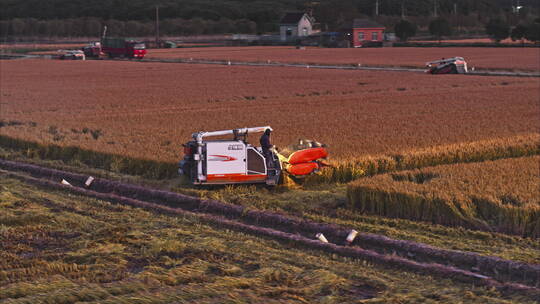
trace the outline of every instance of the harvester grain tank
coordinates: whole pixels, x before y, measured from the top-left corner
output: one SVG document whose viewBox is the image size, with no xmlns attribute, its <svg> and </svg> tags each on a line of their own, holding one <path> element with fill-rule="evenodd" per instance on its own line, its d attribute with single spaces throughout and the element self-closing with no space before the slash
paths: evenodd
<svg viewBox="0 0 540 304">
<path fill-rule="evenodd" d="M 263 127 L 246 128 L 217 131 L 192 133 L 192 140 L 184 144 L 184 157 L 179 164 L 179 174 L 187 177 L 191 183 L 200 185 L 205 184 L 251 184 L 260 183 L 270 185 L 277 185 L 280 181 L 282 174 L 286 174 L 296 177 L 304 177 L 319 171 L 323 165 L 318 160 L 322 158 L 326 158 L 328 154 L 325 148 L 321 146 L 304 149 L 292 153 L 289 158 L 283 156 L 275 149 L 271 149 L 269 155 L 264 154 L 261 147 L 257 147 L 248 143 L 248 134 L 261 133 L 268 129 L 273 130 L 269 125 Z M 211 137 L 221 137 L 231 135 L 233 139 L 207 139 Z"/>
<path fill-rule="evenodd" d="M 426 67 L 429 69 L 425 72 L 432 74 L 464 74 L 468 73 L 467 64 L 463 57 L 454 57 L 452 58 L 443 58 L 440 60 L 431 61 L 426 63 Z"/>
</svg>

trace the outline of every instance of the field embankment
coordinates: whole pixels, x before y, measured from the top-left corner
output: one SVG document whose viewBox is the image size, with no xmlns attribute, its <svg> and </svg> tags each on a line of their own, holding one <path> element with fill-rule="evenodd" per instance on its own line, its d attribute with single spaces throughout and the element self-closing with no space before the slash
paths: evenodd
<svg viewBox="0 0 540 304">
<path fill-rule="evenodd" d="M 540 178 L 538 174 L 540 157 L 536 156 L 468 164 L 448 165 L 417 170 L 386 174 L 358 180 L 348 186 L 348 195 L 351 207 L 363 213 L 431 222 L 446 225 L 512 233 L 536 238 L 540 237 Z"/>
</svg>

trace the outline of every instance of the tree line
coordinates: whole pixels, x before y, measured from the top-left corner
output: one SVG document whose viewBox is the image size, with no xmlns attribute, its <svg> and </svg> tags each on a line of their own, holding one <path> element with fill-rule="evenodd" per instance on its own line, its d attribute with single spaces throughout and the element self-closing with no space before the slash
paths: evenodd
<svg viewBox="0 0 540 304">
<path fill-rule="evenodd" d="M 485 25 L 485 32 L 492 39 L 497 42 L 510 38 L 514 41 L 522 40 L 528 40 L 534 42 L 540 42 L 540 17 L 533 20 L 528 20 L 513 27 L 505 20 L 499 17 L 496 17 L 489 20 Z M 451 36 L 454 29 L 448 20 L 443 17 L 439 17 L 432 20 L 429 24 L 429 32 L 434 36 L 441 40 L 443 36 Z M 406 41 L 410 38 L 416 35 L 418 27 L 416 24 L 408 20 L 403 19 L 394 25 L 394 31 L 397 37 L 399 37 L 401 41 Z"/>
<path fill-rule="evenodd" d="M 123 21 L 114 19 L 104 20 L 92 17 L 86 17 L 84 18 L 54 19 L 52 20 L 41 20 L 34 18 L 19 18 L 8 20 L 0 21 L 0 36 L 4 39 L 15 37 L 100 37 L 103 31 L 103 27 L 107 25 L 107 35 L 112 36 L 146 37 L 155 35 L 156 26 L 154 21 L 135 21 L 137 20 Z M 233 20 L 226 18 L 221 18 L 215 21 L 202 19 L 197 17 L 192 19 L 172 18 L 166 19 L 160 22 L 159 29 L 162 36 L 182 36 L 211 34 L 238 33 L 253 34 L 257 32 L 257 26 L 255 22 L 247 19 L 241 19 Z"/>
<path fill-rule="evenodd" d="M 369 17 L 377 20 L 388 28 L 392 28 L 401 18 L 414 21 L 423 29 L 432 19 L 442 16 L 449 20 L 456 19 L 465 20 L 458 27 L 482 27 L 494 17 L 500 17 L 513 26 L 532 16 L 539 16 L 540 1 L 534 0 L 519 0 L 522 7 L 516 15 L 517 0 L 310 0 L 129 0 L 24 0 L 0 0 L 0 30 L 3 37 L 26 35 L 51 36 L 97 36 L 102 25 L 107 24 L 111 30 L 121 35 L 138 36 L 146 36 L 153 33 L 157 6 L 163 34 L 172 35 L 212 34 L 230 32 L 263 34 L 277 31 L 280 18 L 288 11 L 309 11 L 323 30 L 338 30 L 349 23 L 354 18 Z"/>
</svg>

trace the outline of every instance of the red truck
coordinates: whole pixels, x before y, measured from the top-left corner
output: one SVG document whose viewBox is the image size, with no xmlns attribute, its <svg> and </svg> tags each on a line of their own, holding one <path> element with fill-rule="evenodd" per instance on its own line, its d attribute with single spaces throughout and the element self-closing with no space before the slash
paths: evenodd
<svg viewBox="0 0 540 304">
<path fill-rule="evenodd" d="M 145 55 L 147 53 L 146 48 L 144 43 L 129 39 L 123 38 L 114 38 L 104 37 L 101 42 L 101 52 L 108 55 L 110 57 L 122 57 L 142 59 Z"/>
</svg>

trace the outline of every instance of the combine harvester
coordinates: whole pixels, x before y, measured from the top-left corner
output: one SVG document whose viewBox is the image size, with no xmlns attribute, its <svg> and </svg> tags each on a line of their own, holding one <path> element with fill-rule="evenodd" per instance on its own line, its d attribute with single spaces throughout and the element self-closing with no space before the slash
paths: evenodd
<svg viewBox="0 0 540 304">
<path fill-rule="evenodd" d="M 464 74 L 468 73 L 467 62 L 461 57 L 455 57 L 451 58 L 444 59 L 428 62 L 426 63 L 426 67 L 429 67 L 426 73 L 435 74 Z"/>
<path fill-rule="evenodd" d="M 288 158 L 280 154 L 274 149 L 270 149 L 270 153 L 265 156 L 261 147 L 255 147 L 247 142 L 248 134 L 261 133 L 268 129 L 272 130 L 271 126 L 207 132 L 199 132 L 192 134 L 193 139 L 184 145 L 184 159 L 179 162 L 179 174 L 187 177 L 192 184 L 199 185 L 234 184 L 248 184 L 263 183 L 269 185 L 276 185 L 281 181 L 282 174 L 287 174 L 295 178 L 301 178 L 318 172 L 325 165 L 321 160 L 329 155 L 323 144 L 309 141 L 303 144 L 305 148 L 294 152 Z M 209 140 L 205 138 L 232 135 L 233 139 L 220 139 Z"/>
<path fill-rule="evenodd" d="M 106 54 L 109 58 L 122 57 L 132 59 L 143 59 L 147 52 L 145 44 L 142 42 L 131 39 L 121 38 L 107 37 L 107 26 L 104 26 L 103 34 L 100 42 L 94 42 L 82 48 L 82 50 L 87 57 L 99 58 Z"/>
</svg>

